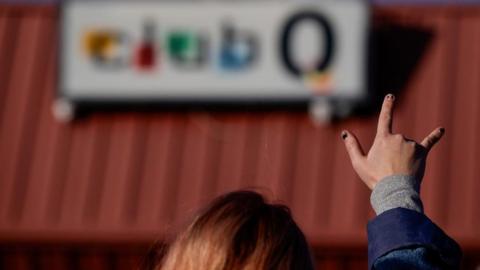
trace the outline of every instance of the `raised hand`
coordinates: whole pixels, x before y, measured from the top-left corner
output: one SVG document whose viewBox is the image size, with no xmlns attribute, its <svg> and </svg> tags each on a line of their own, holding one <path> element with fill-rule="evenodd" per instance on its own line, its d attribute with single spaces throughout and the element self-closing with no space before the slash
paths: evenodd
<svg viewBox="0 0 480 270">
<path fill-rule="evenodd" d="M 366 156 L 363 150 L 355 135 L 347 130 L 342 131 L 341 136 L 344 141 L 345 145 L 354 169 L 361 179 L 372 191 L 376 184 L 385 177 L 392 175 L 410 175 L 415 176 L 420 182 L 424 175 L 426 159 L 429 152 L 444 134 L 444 128 L 439 127 L 434 130 L 419 143 L 406 138 L 402 134 L 392 134 L 393 111 L 395 98 L 391 93 L 385 97 L 379 117 L 376 136 L 372 146 Z"/>
</svg>

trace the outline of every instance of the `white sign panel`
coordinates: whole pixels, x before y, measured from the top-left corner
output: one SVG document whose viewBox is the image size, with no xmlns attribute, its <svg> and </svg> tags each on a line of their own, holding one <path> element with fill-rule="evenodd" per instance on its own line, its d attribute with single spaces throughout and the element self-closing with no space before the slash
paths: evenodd
<svg viewBox="0 0 480 270">
<path fill-rule="evenodd" d="M 307 100 L 313 96 L 355 99 L 363 98 L 366 90 L 366 58 L 368 15 L 368 8 L 363 1 L 330 1 L 300 2 L 286 1 L 164 2 L 109 2 L 67 1 L 62 7 L 62 45 L 60 95 L 70 101 L 154 101 L 185 100 L 198 101 L 221 100 Z"/>
</svg>

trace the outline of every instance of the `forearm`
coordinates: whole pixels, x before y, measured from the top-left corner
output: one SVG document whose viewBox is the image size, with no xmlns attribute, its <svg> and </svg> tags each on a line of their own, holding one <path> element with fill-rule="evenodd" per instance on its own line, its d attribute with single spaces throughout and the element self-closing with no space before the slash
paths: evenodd
<svg viewBox="0 0 480 270">
<path fill-rule="evenodd" d="M 461 250 L 457 244 L 423 214 L 423 207 L 419 193 L 420 183 L 413 176 L 394 175 L 382 179 L 375 187 L 371 196 L 371 204 L 378 216 L 368 224 L 369 251 L 369 267 L 375 269 L 392 269 L 393 265 L 416 269 L 458 269 L 461 256 Z"/>
</svg>

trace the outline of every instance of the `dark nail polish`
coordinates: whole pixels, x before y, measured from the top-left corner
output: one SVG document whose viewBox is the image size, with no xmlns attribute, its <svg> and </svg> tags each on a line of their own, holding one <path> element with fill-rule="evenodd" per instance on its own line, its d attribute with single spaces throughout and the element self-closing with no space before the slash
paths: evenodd
<svg viewBox="0 0 480 270">
<path fill-rule="evenodd" d="M 344 141 L 347 137 L 348 135 L 344 130 L 341 135 L 341 136 Z"/>
<path fill-rule="evenodd" d="M 444 134 L 445 130 L 444 128 L 440 128 L 439 130 L 442 134 L 443 132 Z"/>
</svg>

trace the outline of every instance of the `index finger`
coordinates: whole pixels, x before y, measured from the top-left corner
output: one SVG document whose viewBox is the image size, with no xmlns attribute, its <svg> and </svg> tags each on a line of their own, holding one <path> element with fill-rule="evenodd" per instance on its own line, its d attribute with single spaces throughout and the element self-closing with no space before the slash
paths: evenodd
<svg viewBox="0 0 480 270">
<path fill-rule="evenodd" d="M 379 117 L 377 129 L 377 134 L 385 135 L 387 134 L 391 134 L 392 132 L 393 112 L 394 102 L 395 98 L 393 94 L 389 94 L 385 96 L 382 107 Z"/>
</svg>

